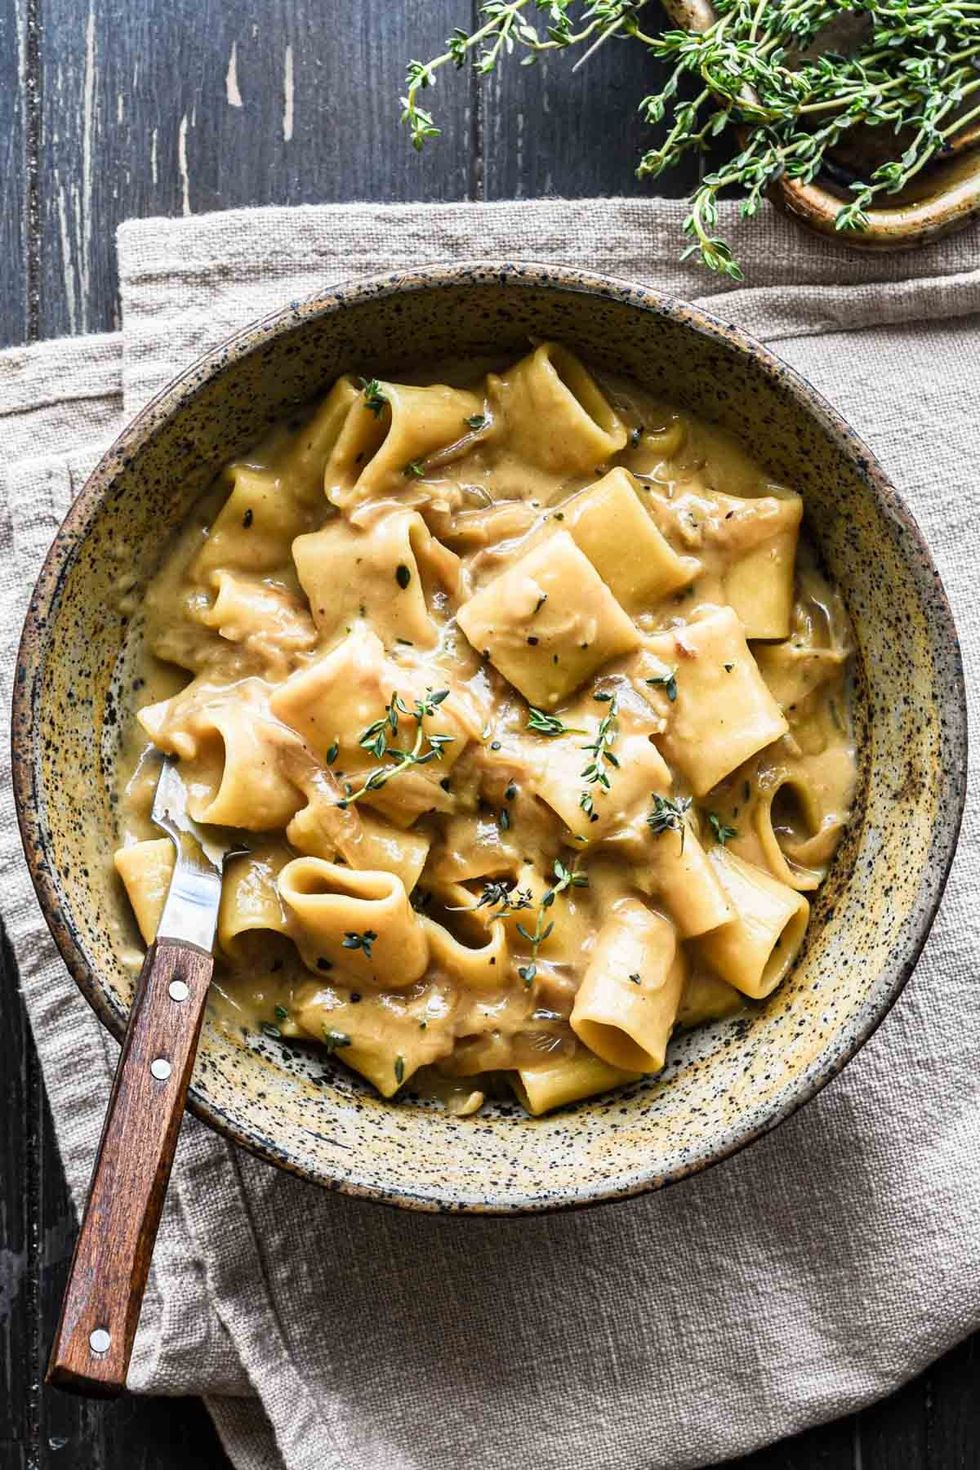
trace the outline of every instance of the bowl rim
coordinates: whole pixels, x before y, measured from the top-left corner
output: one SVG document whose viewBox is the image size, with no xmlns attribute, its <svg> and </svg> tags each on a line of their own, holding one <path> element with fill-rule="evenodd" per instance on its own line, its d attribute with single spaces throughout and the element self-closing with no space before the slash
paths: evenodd
<svg viewBox="0 0 980 1470">
<path fill-rule="evenodd" d="M 908 947 L 898 963 L 884 967 L 871 992 L 825 1049 L 775 1097 L 730 1126 L 709 1146 L 665 1171 L 610 1177 L 577 1193 L 478 1200 L 415 1193 L 409 1188 L 328 1174 L 291 1155 L 276 1142 L 189 1087 L 187 1108 L 213 1130 L 287 1172 L 339 1193 L 418 1211 L 487 1215 L 520 1215 L 587 1207 L 640 1195 L 682 1180 L 736 1154 L 783 1123 L 826 1086 L 874 1033 L 904 988 L 918 960 L 941 901 L 955 852 L 966 796 L 967 762 L 967 709 L 961 650 L 950 605 L 922 531 L 870 450 L 834 407 L 802 376 L 754 338 L 711 313 L 652 288 L 594 272 L 544 263 L 480 261 L 431 265 L 337 284 L 249 323 L 183 369 L 129 421 L 95 466 L 69 509 L 47 553 L 31 597 L 19 645 L 12 706 L 12 773 L 18 824 L 31 879 L 50 932 L 73 979 L 103 1025 L 121 1042 L 129 1018 L 100 982 L 61 904 L 56 874 L 48 862 L 35 785 L 38 728 L 33 713 L 46 651 L 46 629 L 64 580 L 117 475 L 165 424 L 227 368 L 308 320 L 333 316 L 357 305 L 401 294 L 490 285 L 506 290 L 542 289 L 606 299 L 675 323 L 750 358 L 772 384 L 785 389 L 858 467 L 870 490 L 912 544 L 932 582 L 932 622 L 950 650 L 945 717 L 950 767 L 944 771 L 947 821 L 935 828 L 913 905 L 913 927 Z"/>
</svg>

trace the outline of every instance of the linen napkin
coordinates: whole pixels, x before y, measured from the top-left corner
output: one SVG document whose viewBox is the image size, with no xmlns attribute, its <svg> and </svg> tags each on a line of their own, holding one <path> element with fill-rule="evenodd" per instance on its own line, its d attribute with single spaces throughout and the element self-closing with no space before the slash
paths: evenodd
<svg viewBox="0 0 980 1470">
<path fill-rule="evenodd" d="M 505 1220 L 412 1216 L 318 1191 L 255 1160 L 186 1118 L 130 1380 L 138 1391 L 204 1394 L 232 1461 L 243 1470 L 556 1470 L 683 1470 L 733 1456 L 884 1395 L 980 1324 L 980 989 L 980 844 L 971 767 L 970 800 L 953 875 L 930 942 L 899 1004 L 841 1076 L 794 1118 L 739 1156 L 657 1195 L 584 1213 Z M 726 208 L 722 221 L 747 271 L 737 289 L 676 260 L 682 205 L 674 201 L 544 201 L 487 205 L 324 206 L 126 223 L 119 234 L 123 329 L 118 336 L 49 343 L 0 355 L 0 417 L 6 437 L 0 513 L 0 676 L 6 718 L 14 649 L 29 589 L 57 522 L 115 429 L 192 358 L 256 316 L 350 276 L 447 259 L 523 259 L 578 264 L 688 296 L 767 340 L 839 407 L 878 454 L 927 534 L 955 610 L 970 682 L 980 669 L 980 617 L 972 555 L 980 386 L 980 259 L 975 231 L 899 257 L 849 254 L 772 213 L 746 227 Z M 8 923 L 73 1195 L 83 1198 L 116 1052 L 78 995 L 52 948 L 28 882 L 7 794 L 0 816 Z"/>
</svg>

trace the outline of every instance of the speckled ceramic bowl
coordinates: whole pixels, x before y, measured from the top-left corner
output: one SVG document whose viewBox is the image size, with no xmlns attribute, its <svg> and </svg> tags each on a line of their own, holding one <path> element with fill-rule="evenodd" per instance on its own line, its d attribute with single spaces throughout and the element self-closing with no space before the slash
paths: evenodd
<svg viewBox="0 0 980 1470">
<path fill-rule="evenodd" d="M 185 372 L 134 420 L 88 480 L 50 551 L 33 597 L 21 648 L 14 713 L 15 791 L 29 864 L 50 928 L 85 998 L 116 1037 L 123 1033 L 132 974 L 121 958 L 136 936 L 110 861 L 113 825 L 99 754 L 104 733 L 119 716 L 109 682 L 126 626 L 114 585 L 123 566 L 143 585 L 158 563 L 163 543 L 222 464 L 344 371 L 395 376 L 425 357 L 524 351 L 529 337 L 554 337 L 744 437 L 778 477 L 803 492 L 811 531 L 843 592 L 858 638 L 857 679 L 864 762 L 859 808 L 816 905 L 805 951 L 786 985 L 754 1013 L 680 1037 L 663 1076 L 534 1121 L 506 1104 L 462 1120 L 415 1103 L 387 1104 L 327 1060 L 296 1056 L 274 1041 L 233 1040 L 206 1025 L 188 1104 L 207 1123 L 270 1161 L 328 1187 L 414 1208 L 508 1213 L 598 1202 L 657 1188 L 729 1155 L 783 1120 L 836 1074 L 882 1019 L 912 970 L 938 904 L 953 853 L 965 790 L 966 706 L 956 633 L 937 573 L 914 522 L 864 446 L 817 394 L 762 347 L 691 307 L 622 283 L 540 266 L 443 267 L 332 290 L 252 326 Z M 100 860 L 90 863 L 81 837 L 95 826 Z"/>
</svg>

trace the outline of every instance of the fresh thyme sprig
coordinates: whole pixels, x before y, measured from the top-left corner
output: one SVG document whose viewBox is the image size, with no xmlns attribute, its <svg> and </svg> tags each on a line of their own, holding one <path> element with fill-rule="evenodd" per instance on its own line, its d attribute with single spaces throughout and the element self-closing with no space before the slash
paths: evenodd
<svg viewBox="0 0 980 1470">
<path fill-rule="evenodd" d="M 680 852 L 684 850 L 686 830 L 686 814 L 692 805 L 691 798 L 680 797 L 676 798 L 664 797 L 655 793 L 652 799 L 652 808 L 646 819 L 652 833 L 658 835 L 671 830 L 676 831 L 680 834 Z"/>
<path fill-rule="evenodd" d="M 393 764 L 379 767 L 369 773 L 361 787 L 355 791 L 348 781 L 344 787 L 344 794 L 338 805 L 344 810 L 369 792 L 378 790 L 394 777 L 413 767 L 425 765 L 434 760 L 441 760 L 446 746 L 452 742 L 454 737 L 441 733 L 432 733 L 425 729 L 425 721 L 433 716 L 437 708 L 449 695 L 449 689 L 435 691 L 427 689 L 423 697 L 415 701 L 410 710 L 397 692 L 393 692 L 383 717 L 369 725 L 359 738 L 359 745 L 378 760 L 387 760 Z M 405 749 L 390 743 L 398 735 L 400 719 L 403 715 L 416 722 L 415 740 L 411 748 Z"/>
<path fill-rule="evenodd" d="M 433 61 L 409 63 L 402 117 L 416 150 L 440 133 L 431 114 L 419 105 L 420 94 L 434 85 L 439 70 L 449 63 L 461 69 L 469 60 L 479 75 L 487 75 L 520 46 L 527 65 L 545 52 L 586 45 L 578 65 L 611 37 L 629 38 L 672 67 L 663 86 L 638 104 L 642 118 L 667 130 L 661 142 L 641 156 L 637 175 L 655 178 L 690 151 L 702 153 L 723 134 L 733 139 L 732 157 L 702 177 L 683 225 L 687 250 L 710 269 L 740 281 L 742 273 L 728 243 L 718 233 L 718 200 L 724 191 L 738 190 L 742 217 L 754 217 L 770 187 L 783 177 L 812 183 L 841 139 L 857 126 L 890 131 L 895 139 L 893 156 L 850 185 L 853 198 L 840 206 L 837 229 L 857 232 L 868 227 L 868 210 L 880 196 L 897 193 L 956 138 L 980 120 L 980 9 L 974 0 L 800 0 L 715 0 L 716 21 L 702 32 L 673 29 L 650 35 L 639 23 L 646 0 L 485 0 L 479 11 L 482 23 L 471 33 L 457 28 Z M 856 15 L 864 20 L 863 32 L 845 53 L 821 45 L 829 24 Z"/>
<path fill-rule="evenodd" d="M 403 124 L 408 127 L 413 147 L 420 151 L 426 140 L 439 136 L 440 130 L 429 112 L 418 105 L 419 92 L 434 86 L 437 71 L 450 62 L 457 69 L 463 68 L 472 53 L 474 70 L 483 77 L 493 72 L 502 56 L 512 54 L 518 44 L 528 49 L 523 65 L 536 59 L 540 53 L 581 43 L 601 31 L 618 29 L 628 14 L 642 6 L 645 0 L 596 0 L 582 7 L 586 23 L 576 32 L 572 25 L 570 0 L 533 0 L 533 9 L 544 13 L 546 31 L 543 37 L 522 13 L 528 9 L 530 0 L 486 0 L 479 10 L 485 21 L 471 34 L 458 27 L 446 41 L 446 51 L 429 62 L 410 61 L 407 68 L 406 93 L 401 99 Z"/>
<path fill-rule="evenodd" d="M 593 698 L 608 703 L 608 710 L 599 724 L 594 742 L 581 748 L 591 753 L 593 758 L 584 768 L 581 775 L 586 785 L 580 796 L 579 805 L 592 822 L 599 818 L 594 809 L 594 793 L 592 788 L 598 787 L 608 793 L 611 785 L 606 766 L 618 769 L 620 762 L 611 749 L 618 735 L 618 700 L 616 695 L 598 693 Z"/>
<path fill-rule="evenodd" d="M 559 716 L 550 714 L 533 707 L 529 707 L 526 728 L 531 732 L 551 737 L 567 734 L 578 734 L 587 733 L 582 728 L 566 726 Z"/>
<path fill-rule="evenodd" d="M 542 893 L 537 910 L 535 928 L 532 934 L 520 921 L 516 926 L 517 931 L 530 945 L 531 957 L 528 963 L 519 967 L 517 972 L 526 987 L 530 988 L 536 978 L 538 949 L 554 930 L 554 921 L 548 918 L 548 913 L 558 895 L 570 887 L 588 887 L 588 876 L 573 866 L 570 870 L 557 858 L 553 866 L 554 884 Z"/>
</svg>

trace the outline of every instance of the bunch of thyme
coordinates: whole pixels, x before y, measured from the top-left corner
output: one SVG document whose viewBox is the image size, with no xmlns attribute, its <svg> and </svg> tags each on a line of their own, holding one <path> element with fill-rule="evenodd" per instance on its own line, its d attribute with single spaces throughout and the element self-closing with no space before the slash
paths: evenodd
<svg viewBox="0 0 980 1470">
<path fill-rule="evenodd" d="M 719 197 L 729 190 L 741 195 L 740 215 L 754 217 L 767 190 L 783 176 L 807 183 L 818 177 L 826 157 L 851 130 L 862 125 L 892 132 L 895 155 L 849 186 L 854 197 L 842 205 L 835 222 L 840 231 L 860 231 L 868 227 L 867 210 L 880 196 L 899 192 L 960 133 L 980 121 L 980 7 L 975 0 L 715 0 L 716 21 L 702 32 L 674 29 L 652 34 L 640 25 L 647 0 L 485 0 L 478 11 L 482 22 L 472 33 L 457 28 L 437 58 L 410 62 L 401 116 L 417 149 L 440 132 L 430 112 L 420 106 L 420 95 L 434 85 L 440 67 L 471 63 L 480 76 L 493 72 L 502 58 L 522 47 L 526 65 L 548 51 L 585 47 L 579 63 L 610 38 L 633 40 L 671 68 L 663 86 L 639 102 L 641 117 L 666 129 L 662 143 L 643 154 L 636 173 L 655 178 L 690 151 L 702 152 L 723 135 L 733 140 L 730 160 L 703 175 L 682 228 L 689 241 L 683 255 L 696 255 L 707 268 L 740 281 L 742 272 L 727 242 L 717 232 Z M 826 29 L 843 17 L 859 17 L 862 35 L 846 52 L 824 48 Z"/>
</svg>

